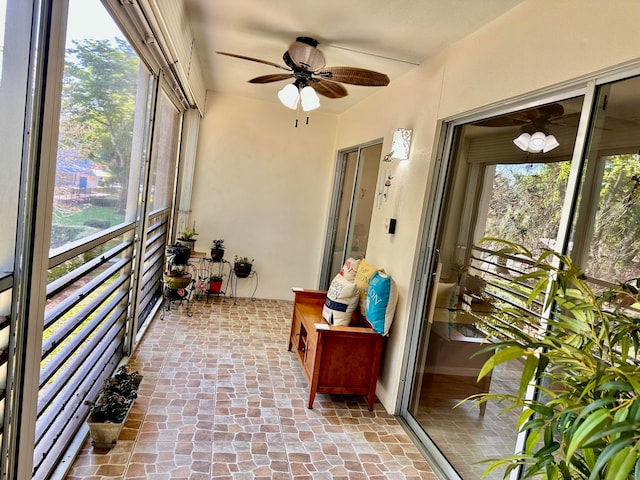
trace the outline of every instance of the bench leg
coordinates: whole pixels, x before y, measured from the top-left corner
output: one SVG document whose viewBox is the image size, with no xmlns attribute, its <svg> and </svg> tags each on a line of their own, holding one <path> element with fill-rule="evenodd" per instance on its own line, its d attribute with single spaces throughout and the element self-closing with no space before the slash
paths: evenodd
<svg viewBox="0 0 640 480">
<path fill-rule="evenodd" d="M 489 393 L 490 387 L 491 377 L 492 376 L 488 375 L 478 382 L 481 388 L 481 392 L 484 393 Z M 487 402 L 483 402 L 480 406 L 479 411 L 480 416 L 484 416 L 486 411 L 487 406 Z"/>
<path fill-rule="evenodd" d="M 375 394 L 369 394 L 368 397 L 368 410 L 371 411 L 374 409 L 375 398 Z"/>
<path fill-rule="evenodd" d="M 314 388 L 310 388 L 309 397 L 308 401 L 307 408 L 312 409 L 316 393 L 316 391 Z"/>
</svg>

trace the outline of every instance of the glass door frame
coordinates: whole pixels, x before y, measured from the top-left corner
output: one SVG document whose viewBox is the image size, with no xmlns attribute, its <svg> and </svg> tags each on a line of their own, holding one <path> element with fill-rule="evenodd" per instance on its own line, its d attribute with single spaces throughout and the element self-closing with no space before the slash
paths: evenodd
<svg viewBox="0 0 640 480">
<path fill-rule="evenodd" d="M 576 140 L 571 158 L 571 172 L 562 209 L 561 230 L 556 238 L 564 250 L 568 241 L 580 186 L 580 176 L 588 141 L 587 134 L 592 114 L 597 87 L 603 84 L 637 75 L 638 67 L 631 69 L 621 69 L 602 77 L 583 80 L 563 87 L 516 99 L 507 103 L 481 109 L 462 115 L 442 120 L 439 126 L 441 130 L 431 184 L 425 203 L 425 215 L 423 219 L 414 290 L 411 300 L 408 329 L 396 413 L 401 422 L 414 438 L 419 447 L 430 461 L 435 472 L 440 478 L 453 479 L 462 479 L 411 413 L 412 392 L 420 354 L 420 342 L 425 324 L 424 319 L 436 279 L 439 252 L 436 248 L 438 232 L 441 227 L 444 197 L 452 170 L 456 127 L 483 119 L 581 95 L 584 99 Z M 519 434 L 516 441 L 516 449 L 521 449 L 526 439 L 525 434 Z M 515 470 L 509 478 L 515 480 L 519 478 L 520 472 Z"/>
<path fill-rule="evenodd" d="M 358 152 L 356 171 L 353 184 L 350 191 L 351 195 L 349 218 L 347 222 L 348 226 L 347 237 L 352 236 L 352 228 L 351 221 L 354 205 L 354 198 L 355 190 L 359 182 L 363 150 L 371 146 L 383 144 L 383 138 L 378 139 L 338 151 L 329 210 L 329 216 L 327 225 L 319 285 L 319 289 L 326 289 L 331 281 L 331 272 L 333 253 L 335 247 L 339 211 L 348 156 L 354 152 Z M 345 238 L 344 256 L 346 256 L 347 248 L 350 242 L 348 238 Z M 380 173 L 380 169 L 378 169 L 378 180 Z M 342 258 L 342 264 L 347 259 Z"/>
</svg>

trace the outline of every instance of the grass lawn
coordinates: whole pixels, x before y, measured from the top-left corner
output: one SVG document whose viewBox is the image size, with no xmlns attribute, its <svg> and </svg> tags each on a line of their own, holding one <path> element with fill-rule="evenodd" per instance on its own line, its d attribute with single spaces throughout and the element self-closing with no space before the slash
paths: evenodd
<svg viewBox="0 0 640 480">
<path fill-rule="evenodd" d="M 73 212 L 62 212 L 58 210 L 54 210 L 52 223 L 57 225 L 78 226 L 85 225 L 87 221 L 92 221 L 96 220 L 109 222 L 109 227 L 124 222 L 124 214 L 117 213 L 117 209 L 113 207 L 109 207 L 92 205 L 86 205 Z"/>
</svg>

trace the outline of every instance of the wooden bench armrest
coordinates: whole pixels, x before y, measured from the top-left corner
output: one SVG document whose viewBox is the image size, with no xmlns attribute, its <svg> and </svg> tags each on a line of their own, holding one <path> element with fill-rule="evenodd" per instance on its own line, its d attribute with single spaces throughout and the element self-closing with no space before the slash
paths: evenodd
<svg viewBox="0 0 640 480">
<path fill-rule="evenodd" d="M 299 288 L 292 288 L 293 293 L 294 292 L 296 300 L 300 299 L 313 298 L 313 299 L 320 298 L 325 299 L 327 292 L 326 290 L 319 290 Z"/>
</svg>

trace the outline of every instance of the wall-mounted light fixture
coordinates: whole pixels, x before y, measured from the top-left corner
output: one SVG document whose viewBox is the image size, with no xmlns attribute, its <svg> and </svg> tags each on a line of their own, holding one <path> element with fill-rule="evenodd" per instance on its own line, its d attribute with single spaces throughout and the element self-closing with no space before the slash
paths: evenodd
<svg viewBox="0 0 640 480">
<path fill-rule="evenodd" d="M 393 131 L 392 148 L 392 152 L 389 156 L 394 159 L 405 160 L 409 159 L 409 153 L 411 144 L 412 134 L 412 130 L 410 129 L 399 128 Z"/>
<path fill-rule="evenodd" d="M 533 153 L 537 153 L 541 152 L 546 153 L 559 146 L 559 143 L 555 137 L 542 131 L 537 131 L 531 134 L 525 132 L 521 133 L 518 137 L 513 140 L 514 144 L 523 151 Z"/>
</svg>

